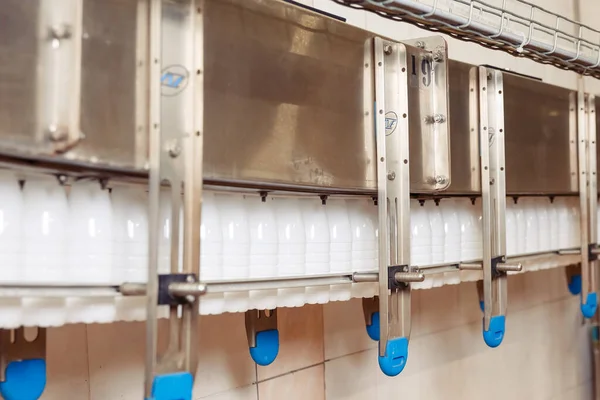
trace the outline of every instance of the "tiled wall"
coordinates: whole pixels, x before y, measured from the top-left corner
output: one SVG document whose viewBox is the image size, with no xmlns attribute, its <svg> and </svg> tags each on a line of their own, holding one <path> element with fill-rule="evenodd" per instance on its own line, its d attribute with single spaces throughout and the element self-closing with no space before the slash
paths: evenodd
<svg viewBox="0 0 600 400">
<path fill-rule="evenodd" d="M 582 325 L 577 298 L 567 293 L 563 268 L 511 276 L 509 284 L 509 310 L 505 342 L 497 349 L 486 348 L 481 337 L 481 318 L 475 286 L 471 283 L 413 292 L 413 327 L 408 364 L 404 372 L 396 378 L 386 378 L 378 368 L 376 343 L 371 341 L 365 333 L 360 300 L 279 310 L 281 344 L 280 355 L 270 367 L 257 367 L 249 357 L 245 335 L 243 314 L 228 314 L 201 318 L 200 364 L 196 377 L 195 399 L 226 400 L 369 400 L 393 398 L 435 400 L 507 399 L 516 400 L 568 400 L 591 399 L 591 353 L 588 328 Z M 48 387 L 43 400 L 138 400 L 142 398 L 144 343 L 144 325 L 140 323 L 117 323 L 104 325 L 73 325 L 49 330 Z"/>
</svg>

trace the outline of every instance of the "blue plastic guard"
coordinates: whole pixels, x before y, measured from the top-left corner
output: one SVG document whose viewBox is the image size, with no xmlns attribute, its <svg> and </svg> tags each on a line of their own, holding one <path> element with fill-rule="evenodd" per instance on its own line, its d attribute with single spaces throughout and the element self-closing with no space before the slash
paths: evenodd
<svg viewBox="0 0 600 400">
<path fill-rule="evenodd" d="M 581 293 L 582 287 L 582 279 L 581 275 L 575 275 L 570 278 L 570 279 L 568 283 L 568 288 L 569 292 L 573 295 L 578 295 Z"/>
<path fill-rule="evenodd" d="M 372 314 L 371 319 L 371 324 L 366 326 L 367 333 L 370 338 L 375 341 L 379 341 L 380 339 L 380 316 L 379 312 L 376 312 Z"/>
<path fill-rule="evenodd" d="M 484 341 L 489 347 L 494 348 L 499 346 L 502 342 L 504 337 L 505 331 L 505 324 L 506 320 L 504 315 L 497 316 L 493 316 L 490 321 L 489 330 L 486 331 L 484 325 L 483 331 L 483 335 Z"/>
<path fill-rule="evenodd" d="M 193 380 L 193 376 L 188 372 L 179 372 L 176 373 L 161 375 L 155 377 L 153 382 L 152 391 L 152 396 L 149 400 L 192 400 Z"/>
<path fill-rule="evenodd" d="M 379 356 L 378 360 L 380 368 L 384 374 L 391 377 L 396 376 L 402 372 L 406 365 L 408 354 L 408 339 L 405 337 L 388 340 L 386 347 L 386 352 L 385 356 Z"/>
<path fill-rule="evenodd" d="M 44 359 L 29 359 L 26 360 L 10 362 L 6 369 L 6 378 L 5 382 L 0 382 L 0 393 L 5 400 L 36 400 L 41 397 L 46 385 L 46 363 Z"/>
<path fill-rule="evenodd" d="M 259 331 L 256 335 L 256 347 L 251 348 L 249 349 L 251 357 L 258 365 L 265 366 L 270 365 L 276 358 L 279 351 L 279 333 L 277 329 Z"/>
<path fill-rule="evenodd" d="M 481 311 L 484 312 L 485 310 L 485 305 L 484 301 L 479 301 L 479 306 Z"/>
<path fill-rule="evenodd" d="M 598 300 L 597 293 L 593 292 L 588 294 L 585 303 L 584 300 L 582 297 L 581 307 L 581 312 L 585 318 L 592 318 L 597 310 L 598 304 Z"/>
</svg>

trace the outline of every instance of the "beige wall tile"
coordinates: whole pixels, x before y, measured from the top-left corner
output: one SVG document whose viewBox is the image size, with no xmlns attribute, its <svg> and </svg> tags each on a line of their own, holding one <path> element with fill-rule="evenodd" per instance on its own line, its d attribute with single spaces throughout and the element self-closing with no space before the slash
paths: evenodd
<svg viewBox="0 0 600 400">
<path fill-rule="evenodd" d="M 229 390 L 228 391 L 214 394 L 207 397 L 194 397 L 195 400 L 200 400 L 198 399 L 207 400 L 257 400 L 257 389 L 256 385 L 250 385 L 245 387 Z"/>
<path fill-rule="evenodd" d="M 365 322 L 362 309 L 362 299 L 355 298 L 344 302 L 335 302 L 327 303 L 323 307 L 324 341 L 325 359 L 327 360 L 364 350 L 377 347 L 378 343 L 370 339 L 366 331 Z"/>
<path fill-rule="evenodd" d="M 373 399 L 373 394 L 377 393 L 379 369 L 377 361 L 377 348 L 365 351 L 338 358 L 325 362 L 325 378 L 326 400 L 356 400 Z"/>
<path fill-rule="evenodd" d="M 141 322 L 134 322 L 130 323 L 94 324 L 88 325 L 88 342 L 91 400 L 130 400 L 143 398 L 144 366 L 145 338 L 145 324 Z"/>
<path fill-rule="evenodd" d="M 282 399 L 289 400 L 325 400 L 324 371 L 324 365 L 321 364 L 316 366 L 294 372 L 258 383 L 258 392 L 260 400 L 278 400 Z"/>
<path fill-rule="evenodd" d="M 207 396 L 212 394 L 226 391 L 230 389 L 246 386 L 256 382 L 256 371 L 255 364 L 250 357 L 245 328 L 244 313 L 203 316 L 200 321 L 199 350 L 199 363 L 195 383 L 195 396 Z"/>
<path fill-rule="evenodd" d="M 324 358 L 323 329 L 323 307 L 319 305 L 307 305 L 300 308 L 278 308 L 278 321 L 280 340 L 280 348 L 278 357 L 271 365 L 264 367 L 258 366 L 257 374 L 260 381 L 323 362 Z"/>
<path fill-rule="evenodd" d="M 89 398 L 90 390 L 89 383 L 87 338 L 86 325 L 79 324 L 75 325 L 68 325 L 58 328 L 51 328 L 47 330 L 47 387 L 41 399 L 45 400 L 62 400 L 68 398 L 85 400 Z"/>
</svg>

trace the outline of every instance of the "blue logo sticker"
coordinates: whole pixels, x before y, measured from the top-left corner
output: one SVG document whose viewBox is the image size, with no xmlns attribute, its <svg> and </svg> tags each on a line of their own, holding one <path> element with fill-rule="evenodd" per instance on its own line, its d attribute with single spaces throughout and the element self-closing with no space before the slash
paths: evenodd
<svg viewBox="0 0 600 400">
<path fill-rule="evenodd" d="M 188 70 L 184 67 L 180 65 L 171 65 L 163 69 L 161 76 L 161 91 L 162 95 L 167 96 L 174 96 L 180 93 L 184 90 L 187 85 L 189 76 Z"/>
<path fill-rule="evenodd" d="M 396 113 L 392 111 L 385 113 L 385 124 L 386 136 L 388 136 L 392 134 L 395 130 L 397 126 L 398 122 L 398 117 Z"/>
</svg>

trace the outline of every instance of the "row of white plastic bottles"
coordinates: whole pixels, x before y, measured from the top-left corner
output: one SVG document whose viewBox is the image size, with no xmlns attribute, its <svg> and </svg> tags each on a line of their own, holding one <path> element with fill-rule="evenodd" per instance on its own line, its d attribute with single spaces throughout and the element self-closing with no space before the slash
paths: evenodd
<svg viewBox="0 0 600 400">
<path fill-rule="evenodd" d="M 0 278 L 1 282 L 112 285 L 124 282 L 142 282 L 146 280 L 148 257 L 148 233 L 147 194 L 143 186 L 115 186 L 109 194 L 96 180 L 77 181 L 67 189 L 52 175 L 28 175 L 22 188 L 13 172 L 0 170 Z M 329 199 L 324 207 L 318 197 L 269 197 L 262 201 L 259 195 L 205 192 L 201 232 L 201 279 L 206 280 L 239 280 L 285 276 L 308 276 L 378 270 L 377 209 L 370 199 Z M 467 198 L 441 199 L 438 206 L 432 199 L 421 203 L 411 199 L 411 263 L 419 266 L 480 259 L 482 250 L 481 206 Z M 577 198 L 558 198 L 553 202 L 541 197 L 525 198 L 515 203 L 507 198 L 507 255 L 524 254 L 575 247 L 579 244 L 579 213 Z M 376 288 L 372 283 L 330 286 L 233 293 L 206 296 L 203 302 L 203 314 L 280 306 L 295 306 L 374 295 Z M 165 191 L 161 205 L 161 240 L 159 248 L 159 271 L 169 272 L 170 226 L 169 194 Z"/>
</svg>

